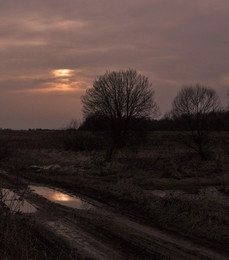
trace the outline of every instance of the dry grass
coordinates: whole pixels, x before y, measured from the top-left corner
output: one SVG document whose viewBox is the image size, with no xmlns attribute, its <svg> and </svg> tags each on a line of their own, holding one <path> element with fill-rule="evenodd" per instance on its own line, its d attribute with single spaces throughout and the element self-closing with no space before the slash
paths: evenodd
<svg viewBox="0 0 229 260">
<path fill-rule="evenodd" d="M 215 145 L 208 152 L 208 161 L 201 161 L 195 153 L 177 142 L 178 132 L 154 132 L 149 135 L 145 142 L 140 145 L 134 142 L 114 152 L 111 160 L 106 160 L 106 156 L 109 150 L 104 144 L 107 140 L 102 140 L 102 145 L 97 145 L 101 137 L 101 132 L 98 140 L 93 140 L 97 136 L 86 132 L 84 140 L 84 133 L 80 133 L 78 137 L 75 131 L 74 138 L 82 139 L 77 141 L 77 152 L 65 151 L 66 138 L 61 131 L 35 132 L 24 132 L 3 132 L 0 137 L 0 142 L 10 143 L 10 152 L 1 158 L 0 164 L 1 168 L 11 173 L 39 182 L 47 183 L 67 189 L 73 192 L 84 194 L 115 207 L 126 214 L 131 214 L 143 221 L 183 235 L 228 252 L 229 239 L 228 235 L 229 219 L 229 208 L 205 198 L 199 201 L 187 201 L 180 198 L 158 198 L 152 195 L 150 191 L 155 189 L 166 190 L 181 190 L 188 193 L 197 193 L 202 188 L 213 186 L 225 194 L 229 194 L 229 133 L 214 133 L 212 137 Z M 43 166 L 60 164 L 61 170 L 46 170 L 36 171 L 30 167 L 34 165 Z M 108 224 L 105 232 L 109 231 Z"/>
</svg>

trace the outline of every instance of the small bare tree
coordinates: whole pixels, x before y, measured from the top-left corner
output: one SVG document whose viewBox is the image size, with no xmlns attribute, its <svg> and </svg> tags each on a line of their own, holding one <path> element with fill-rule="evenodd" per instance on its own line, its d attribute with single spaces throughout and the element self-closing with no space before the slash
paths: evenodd
<svg viewBox="0 0 229 260">
<path fill-rule="evenodd" d="M 77 120 L 72 119 L 66 126 L 65 129 L 68 130 L 77 130 L 79 128 L 79 124 Z"/>
<path fill-rule="evenodd" d="M 212 114 L 220 109 L 220 103 L 219 98 L 215 91 L 215 90 L 208 88 L 204 86 L 197 85 L 195 86 L 185 87 L 181 89 L 177 96 L 175 98 L 172 105 L 172 111 L 171 113 L 174 119 L 177 120 L 184 129 L 190 131 L 191 135 L 189 136 L 190 138 L 183 139 L 184 142 L 192 148 L 197 151 L 202 159 L 206 159 L 206 155 L 204 151 L 204 146 L 208 144 L 209 140 L 209 133 L 211 129 L 210 127 L 211 117 Z"/>
</svg>

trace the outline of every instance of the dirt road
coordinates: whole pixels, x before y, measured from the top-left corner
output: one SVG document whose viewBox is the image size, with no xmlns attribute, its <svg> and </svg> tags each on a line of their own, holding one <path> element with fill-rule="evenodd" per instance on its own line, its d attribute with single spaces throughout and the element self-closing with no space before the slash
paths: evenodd
<svg viewBox="0 0 229 260">
<path fill-rule="evenodd" d="M 68 243 L 71 248 L 76 249 L 83 258 L 88 259 L 108 260 L 117 259 L 206 259 L 223 260 L 229 259 L 222 254 L 211 249 L 200 246 L 186 239 L 168 233 L 144 224 L 138 222 L 117 212 L 113 209 L 99 203 L 89 198 L 83 198 L 94 205 L 93 209 L 76 209 L 57 204 L 31 191 L 25 194 L 24 198 L 38 209 L 35 213 L 30 214 L 33 219 L 44 226 L 48 230 L 54 233 L 64 241 Z"/>
</svg>

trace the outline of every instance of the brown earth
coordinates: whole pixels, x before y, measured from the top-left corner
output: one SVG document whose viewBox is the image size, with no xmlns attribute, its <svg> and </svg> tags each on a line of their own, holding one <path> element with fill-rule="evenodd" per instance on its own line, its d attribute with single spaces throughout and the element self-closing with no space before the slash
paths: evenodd
<svg viewBox="0 0 229 260">
<path fill-rule="evenodd" d="M 102 204 L 94 200 L 84 196 L 84 198 L 95 206 L 95 210 L 79 210 L 70 208 L 56 204 L 32 192 L 27 192 L 24 198 L 37 208 L 37 212 L 30 215 L 30 217 L 69 244 L 73 249 L 77 249 L 83 259 L 100 259 L 104 260 L 111 259 L 168 259 L 227 259 L 229 258 L 213 250 L 194 243 L 184 238 L 141 223 L 135 220 L 120 214 L 115 209 Z M 3 173 L 5 183 L 11 184 L 17 180 L 13 177 L 8 175 L 7 173 Z M 22 185 L 25 185 L 29 181 L 21 179 Z M 109 234 L 107 226 L 112 226 Z M 35 185 L 37 183 L 29 183 Z"/>
</svg>

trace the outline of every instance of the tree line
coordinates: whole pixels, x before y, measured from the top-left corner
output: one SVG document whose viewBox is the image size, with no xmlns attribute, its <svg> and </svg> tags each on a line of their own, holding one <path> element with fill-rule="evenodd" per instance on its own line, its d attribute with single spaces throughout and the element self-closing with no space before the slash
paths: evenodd
<svg viewBox="0 0 229 260">
<path fill-rule="evenodd" d="M 172 109 L 158 120 L 159 108 L 154 98 L 154 92 L 152 88 L 152 84 L 147 77 L 138 73 L 134 70 L 126 70 L 128 71 L 111 72 L 107 72 L 103 75 L 97 77 L 93 84 L 92 88 L 88 89 L 82 97 L 82 108 L 84 119 L 81 129 L 90 130 L 109 130 L 111 121 L 115 121 L 116 124 L 124 123 L 133 129 L 139 127 L 137 122 L 148 130 L 191 130 L 195 128 L 208 128 L 212 130 L 229 130 L 228 112 L 228 108 L 222 109 L 219 98 L 215 90 L 198 84 L 194 86 L 185 86 L 179 91 L 172 103 Z"/>
</svg>

